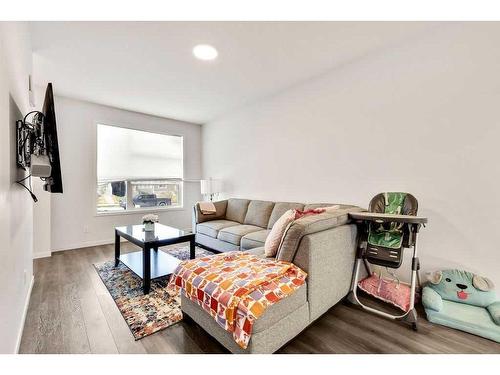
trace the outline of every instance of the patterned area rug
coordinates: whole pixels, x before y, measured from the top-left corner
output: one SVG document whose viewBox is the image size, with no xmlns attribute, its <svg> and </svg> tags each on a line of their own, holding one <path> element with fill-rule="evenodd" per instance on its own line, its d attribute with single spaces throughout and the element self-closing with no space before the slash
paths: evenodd
<svg viewBox="0 0 500 375">
<path fill-rule="evenodd" d="M 142 289 L 142 280 L 125 266 L 121 262 L 116 268 L 113 261 L 93 265 L 108 290 L 129 327 L 136 341 L 137 340 L 166 328 L 182 320 L 182 313 L 180 307 L 180 298 L 178 294 L 171 291 L 166 288 L 170 276 L 154 279 L 151 283 L 151 290 L 148 295 L 144 295 Z M 180 244 L 161 248 L 162 250 L 179 259 L 184 260 L 189 259 L 189 245 Z M 196 251 L 196 258 L 214 254 L 197 246 Z"/>
</svg>

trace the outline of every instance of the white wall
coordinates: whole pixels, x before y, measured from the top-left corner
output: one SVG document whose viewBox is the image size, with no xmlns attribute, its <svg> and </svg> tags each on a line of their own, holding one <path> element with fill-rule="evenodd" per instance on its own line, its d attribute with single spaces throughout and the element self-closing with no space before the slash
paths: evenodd
<svg viewBox="0 0 500 375">
<path fill-rule="evenodd" d="M 154 132 L 184 136 L 184 179 L 199 179 L 201 175 L 201 129 L 199 125 L 136 113 L 82 101 L 56 96 L 55 102 L 64 194 L 51 195 L 51 245 L 53 251 L 89 246 L 114 241 L 114 226 L 140 223 L 144 213 L 124 214 L 109 216 L 96 216 L 95 196 L 96 184 L 96 123 L 121 126 Z M 191 228 L 191 208 L 200 198 L 199 182 L 184 182 L 184 209 L 178 210 L 160 211 L 160 223 L 183 228 Z M 54 82 L 54 90 L 57 95 L 57 82 Z"/>
<path fill-rule="evenodd" d="M 289 201 L 327 201 L 351 203 L 366 207 L 369 201 L 376 193 L 386 191 L 411 191 L 419 199 L 421 215 L 429 216 L 429 226 L 420 235 L 420 256 L 424 271 L 444 267 L 462 267 L 488 276 L 500 285 L 498 236 L 500 201 L 498 190 L 500 180 L 499 155 L 500 51 L 500 23 L 462 23 L 449 25 L 419 40 L 371 55 L 273 97 L 235 111 L 203 127 L 203 175 L 224 179 L 226 196 Z"/>
<path fill-rule="evenodd" d="M 15 133 L 15 121 L 21 118 L 30 110 L 28 102 L 28 77 L 32 68 L 31 45 L 27 24 L 18 22 L 0 22 L 0 260 L 0 338 L 0 353 L 13 353 L 17 350 L 24 321 L 26 305 L 29 295 L 33 272 L 32 263 L 33 239 L 32 235 L 33 223 L 33 205 L 30 195 L 21 187 L 15 184 L 14 181 L 25 176 L 16 168 Z"/>
</svg>

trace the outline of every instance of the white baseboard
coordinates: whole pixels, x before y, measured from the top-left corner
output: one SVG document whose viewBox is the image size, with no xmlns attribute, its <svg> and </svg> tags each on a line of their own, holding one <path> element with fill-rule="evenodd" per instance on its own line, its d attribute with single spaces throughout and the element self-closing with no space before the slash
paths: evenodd
<svg viewBox="0 0 500 375">
<path fill-rule="evenodd" d="M 67 245 L 61 248 L 52 249 L 52 253 L 62 251 L 71 250 L 81 248 L 91 247 L 96 246 L 112 244 L 114 243 L 114 238 L 112 239 L 93 241 L 89 241 L 78 243 Z M 127 241 L 125 239 L 121 238 L 121 242 Z"/>
<path fill-rule="evenodd" d="M 44 252 L 35 254 L 33 254 L 33 259 L 37 259 L 42 258 L 49 257 L 51 256 L 51 252 L 49 250 L 48 252 Z"/>
<path fill-rule="evenodd" d="M 78 243 L 67 245 L 61 248 L 52 249 L 52 253 L 56 252 L 76 249 L 81 248 L 82 248 L 105 245 L 114 244 L 114 238 L 111 239 L 94 241 L 89 241 Z M 185 228 L 181 230 L 188 231 L 192 231 L 191 227 L 187 228 Z M 126 242 L 125 238 L 120 238 L 121 242 Z"/>
<path fill-rule="evenodd" d="M 26 318 L 30 300 L 31 295 L 34 282 L 34 276 L 33 274 L 31 280 L 30 284 L 29 289 L 26 296 L 25 301 L 21 323 L 21 325 L 18 334 L 16 345 L 16 349 L 14 354 L 18 354 L 19 352 L 22 337 Z"/>
</svg>

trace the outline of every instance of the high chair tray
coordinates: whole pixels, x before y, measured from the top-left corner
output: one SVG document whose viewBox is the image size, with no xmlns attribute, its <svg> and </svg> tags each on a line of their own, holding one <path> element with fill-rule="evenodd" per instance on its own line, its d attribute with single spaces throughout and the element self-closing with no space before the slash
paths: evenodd
<svg viewBox="0 0 500 375">
<path fill-rule="evenodd" d="M 357 220 L 364 220 L 382 222 L 396 222 L 412 224 L 426 224 L 429 220 L 425 217 L 406 215 L 390 214 L 367 212 L 350 212 L 349 215 L 352 219 Z"/>
</svg>

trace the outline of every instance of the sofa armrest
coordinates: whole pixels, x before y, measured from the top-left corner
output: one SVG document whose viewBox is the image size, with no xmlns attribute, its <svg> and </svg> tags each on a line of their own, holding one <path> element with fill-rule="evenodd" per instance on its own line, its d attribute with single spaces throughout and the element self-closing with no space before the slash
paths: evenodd
<svg viewBox="0 0 500 375">
<path fill-rule="evenodd" d="M 425 308 L 431 309 L 435 311 L 439 311 L 442 309 L 443 305 L 442 297 L 434 290 L 427 286 L 423 288 L 422 295 L 422 304 L 423 304 Z"/>
<path fill-rule="evenodd" d="M 500 301 L 495 301 L 497 302 L 494 302 L 488 306 L 487 305 L 487 310 L 488 310 L 494 322 L 498 325 L 500 325 Z"/>
<path fill-rule="evenodd" d="M 340 300 L 348 294 L 351 283 L 357 244 L 357 226 L 352 224 L 338 226 L 327 230 L 306 235 L 301 241 L 294 258 L 293 263 L 307 273 L 307 290 L 311 321 L 319 317 Z"/>
<path fill-rule="evenodd" d="M 359 212 L 363 210 L 358 207 L 351 207 L 347 208 L 339 209 L 332 212 L 305 216 L 293 222 L 288 229 L 283 238 L 277 257 L 277 260 L 292 261 L 295 255 L 297 249 L 302 238 L 307 235 L 331 229 L 350 223 L 349 212 Z"/>
<path fill-rule="evenodd" d="M 193 212 L 194 223 L 197 224 L 207 221 L 224 218 L 226 213 L 227 204 L 227 200 L 213 202 L 215 206 L 216 210 L 216 214 L 203 214 L 199 207 L 199 203 L 196 203 L 194 207 L 194 214 Z"/>
</svg>

